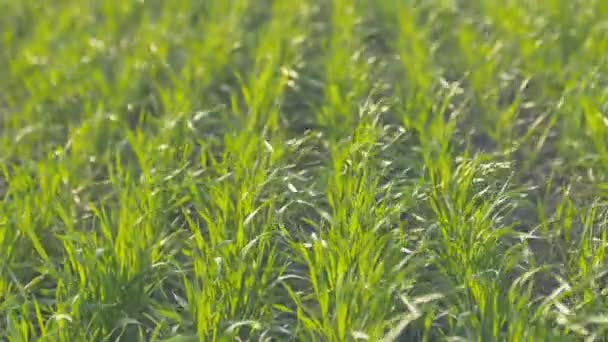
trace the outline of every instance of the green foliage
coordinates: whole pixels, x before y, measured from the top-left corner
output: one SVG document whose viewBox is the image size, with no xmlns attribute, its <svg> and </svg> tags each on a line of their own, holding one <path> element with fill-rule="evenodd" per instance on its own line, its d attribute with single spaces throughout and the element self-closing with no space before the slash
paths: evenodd
<svg viewBox="0 0 608 342">
<path fill-rule="evenodd" d="M 608 339 L 607 282 L 608 176 L 608 3 L 602 0 L 490 1 L 413 0 L 353 1 L 228 0 L 224 1 L 18 1 L 0 0 L 0 293 L 0 341 L 230 341 L 234 340 L 373 341 L 602 341 Z"/>
</svg>

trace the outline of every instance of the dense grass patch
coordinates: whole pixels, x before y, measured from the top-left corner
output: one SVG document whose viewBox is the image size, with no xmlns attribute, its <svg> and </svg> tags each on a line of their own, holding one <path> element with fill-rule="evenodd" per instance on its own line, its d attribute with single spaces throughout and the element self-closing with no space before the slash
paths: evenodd
<svg viewBox="0 0 608 342">
<path fill-rule="evenodd" d="M 165 341 L 286 340 L 309 341 L 600 341 L 608 339 L 608 244 L 608 1 L 344 0 L 92 1 L 0 1 L 0 341 Z"/>
</svg>

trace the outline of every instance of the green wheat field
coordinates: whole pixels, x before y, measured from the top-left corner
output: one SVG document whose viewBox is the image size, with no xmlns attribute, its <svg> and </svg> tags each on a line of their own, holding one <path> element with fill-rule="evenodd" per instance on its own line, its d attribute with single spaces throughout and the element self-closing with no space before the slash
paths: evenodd
<svg viewBox="0 0 608 342">
<path fill-rule="evenodd" d="M 68 0 L 0 0 L 0 341 L 320 341 L 608 341 L 608 0 L 134 0 L 116 1 Z"/>
</svg>

